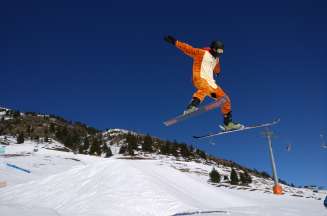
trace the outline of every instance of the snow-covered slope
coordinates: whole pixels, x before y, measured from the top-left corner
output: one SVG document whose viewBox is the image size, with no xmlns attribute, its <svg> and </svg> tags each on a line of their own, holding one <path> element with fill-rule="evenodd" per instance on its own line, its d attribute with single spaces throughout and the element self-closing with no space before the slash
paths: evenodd
<svg viewBox="0 0 327 216">
<path fill-rule="evenodd" d="M 138 215 L 191 215 L 197 212 L 201 215 L 256 215 L 285 215 L 292 216 L 305 215 L 316 216 L 327 215 L 327 211 L 322 204 L 322 200 L 296 197 L 287 194 L 280 196 L 264 193 L 259 190 L 254 191 L 233 189 L 209 184 L 207 173 L 212 167 L 201 163 L 177 161 L 170 157 L 147 155 L 152 159 L 134 160 L 117 155 L 109 159 L 56 151 L 47 149 L 54 146 L 59 147 L 60 143 L 54 143 L 50 145 L 40 144 L 36 153 L 34 150 L 36 145 L 30 141 L 25 144 L 6 146 L 6 154 L 0 157 L 0 181 L 6 181 L 8 186 L 0 189 L 0 209 L 1 215 L 9 216 L 24 215 L 44 216 L 61 215 L 93 216 Z M 7 162 L 31 171 L 31 174 L 7 166 Z M 224 167 L 217 167 L 222 173 Z"/>
</svg>

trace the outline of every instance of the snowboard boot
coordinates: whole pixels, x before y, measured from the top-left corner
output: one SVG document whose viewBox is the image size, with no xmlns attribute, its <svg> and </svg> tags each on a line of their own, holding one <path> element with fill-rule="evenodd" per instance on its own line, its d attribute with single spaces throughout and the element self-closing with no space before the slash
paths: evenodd
<svg viewBox="0 0 327 216">
<path fill-rule="evenodd" d="M 194 97 L 193 97 L 191 102 L 190 103 L 187 107 L 185 111 L 184 110 L 183 115 L 186 115 L 198 110 L 198 108 L 197 108 L 201 102 L 198 98 Z"/>
<path fill-rule="evenodd" d="M 224 117 L 224 126 L 222 126 L 222 128 L 224 131 L 228 131 L 241 129 L 244 128 L 244 125 L 240 124 L 241 123 L 236 123 L 232 121 L 232 115 L 230 111 L 229 113 L 225 114 Z"/>
</svg>

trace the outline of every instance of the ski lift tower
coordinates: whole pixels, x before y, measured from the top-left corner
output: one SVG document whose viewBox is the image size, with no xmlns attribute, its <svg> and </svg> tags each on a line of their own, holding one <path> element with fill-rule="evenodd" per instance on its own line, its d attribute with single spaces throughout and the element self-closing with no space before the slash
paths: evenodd
<svg viewBox="0 0 327 216">
<path fill-rule="evenodd" d="M 276 168 L 275 161 L 272 148 L 272 141 L 273 133 L 269 128 L 265 128 L 265 130 L 263 134 L 268 140 L 268 144 L 270 156 L 272 167 L 272 169 L 274 181 L 273 193 L 277 195 L 281 195 L 283 194 L 281 185 L 279 184 L 278 179 Z"/>
</svg>

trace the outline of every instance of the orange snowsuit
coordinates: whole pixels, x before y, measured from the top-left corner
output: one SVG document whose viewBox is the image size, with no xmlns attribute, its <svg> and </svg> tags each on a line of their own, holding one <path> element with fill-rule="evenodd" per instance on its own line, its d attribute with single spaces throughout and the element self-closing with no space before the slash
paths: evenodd
<svg viewBox="0 0 327 216">
<path fill-rule="evenodd" d="M 214 74 L 219 74 L 221 69 L 220 67 L 219 58 L 213 57 L 207 49 L 195 48 L 185 43 L 176 40 L 176 47 L 189 56 L 193 58 L 193 84 L 197 90 L 192 96 L 198 98 L 202 102 L 205 98 L 207 96 L 211 97 L 217 100 L 225 96 L 226 101 L 221 108 L 221 113 L 226 114 L 231 111 L 231 102 L 229 98 L 221 88 L 216 83 L 214 79 Z"/>
</svg>

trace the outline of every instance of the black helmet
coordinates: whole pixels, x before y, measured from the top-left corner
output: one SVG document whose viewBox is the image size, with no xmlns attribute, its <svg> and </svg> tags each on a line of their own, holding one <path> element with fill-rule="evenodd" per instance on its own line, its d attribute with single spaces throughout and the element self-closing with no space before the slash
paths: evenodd
<svg viewBox="0 0 327 216">
<path fill-rule="evenodd" d="M 216 40 L 218 41 L 213 41 L 210 46 L 210 48 L 214 49 L 215 50 L 220 49 L 224 49 L 224 45 L 222 41 Z"/>
</svg>

